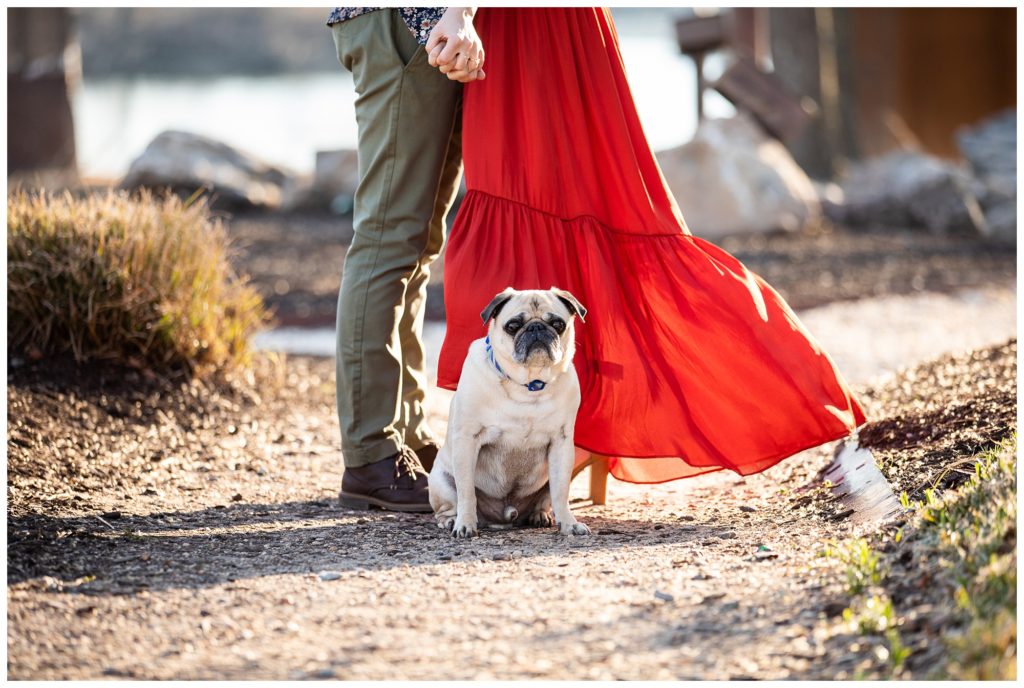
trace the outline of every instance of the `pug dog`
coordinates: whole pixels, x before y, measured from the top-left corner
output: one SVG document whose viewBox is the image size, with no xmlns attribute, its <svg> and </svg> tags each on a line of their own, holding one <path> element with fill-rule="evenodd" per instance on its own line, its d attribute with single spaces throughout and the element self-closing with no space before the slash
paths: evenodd
<svg viewBox="0 0 1024 688">
<path fill-rule="evenodd" d="M 475 536 L 480 526 L 501 527 L 521 526 L 544 527 L 555 525 L 563 535 L 589 535 L 589 528 L 575 519 L 568 506 L 569 486 L 574 463 L 574 425 L 581 398 L 578 376 L 573 365 L 575 317 L 583 321 L 587 311 L 571 293 L 554 287 L 549 290 L 517 290 L 509 288 L 496 295 L 480 314 L 487 326 L 487 336 L 471 343 L 451 406 L 446 441 L 438 453 L 429 476 L 429 496 L 438 526 L 458 538 Z"/>
</svg>

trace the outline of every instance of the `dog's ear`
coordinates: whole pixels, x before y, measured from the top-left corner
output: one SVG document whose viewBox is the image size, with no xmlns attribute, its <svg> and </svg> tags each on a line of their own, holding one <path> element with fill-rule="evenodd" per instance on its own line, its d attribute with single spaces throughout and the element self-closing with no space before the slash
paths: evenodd
<svg viewBox="0 0 1024 688">
<path fill-rule="evenodd" d="M 497 317 L 500 311 L 516 292 L 512 287 L 508 287 L 493 298 L 489 304 L 485 307 L 481 313 L 482 322 L 486 323 L 491 319 Z"/>
<path fill-rule="evenodd" d="M 578 316 L 584 323 L 587 310 L 574 295 L 567 291 L 554 287 L 549 290 L 554 293 L 559 300 L 567 307 L 570 312 Z"/>
</svg>

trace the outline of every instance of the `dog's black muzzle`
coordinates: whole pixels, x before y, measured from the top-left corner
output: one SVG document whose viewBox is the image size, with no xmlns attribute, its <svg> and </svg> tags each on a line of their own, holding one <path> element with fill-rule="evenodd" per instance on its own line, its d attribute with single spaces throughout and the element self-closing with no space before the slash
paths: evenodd
<svg viewBox="0 0 1024 688">
<path fill-rule="evenodd" d="M 558 341 L 558 334 L 553 327 L 542 321 L 536 320 L 526 324 L 517 335 L 514 344 L 516 359 L 521 362 L 525 362 L 534 351 L 543 350 L 549 358 L 553 358 L 554 349 Z"/>
</svg>

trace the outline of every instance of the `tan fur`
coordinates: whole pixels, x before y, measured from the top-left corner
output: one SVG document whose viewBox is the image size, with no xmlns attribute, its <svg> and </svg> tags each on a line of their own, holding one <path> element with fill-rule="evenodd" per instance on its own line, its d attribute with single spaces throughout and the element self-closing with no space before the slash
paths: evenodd
<svg viewBox="0 0 1024 688">
<path fill-rule="evenodd" d="M 574 461 L 574 424 L 580 401 L 579 381 L 573 364 L 575 317 L 553 290 L 506 291 L 502 295 L 512 296 L 489 322 L 488 331 L 495 359 L 508 378 L 503 378 L 488 359 L 483 338 L 471 344 L 456 393 L 451 403 L 447 437 L 430 474 L 430 499 L 438 525 L 460 538 L 475 535 L 480 525 L 506 523 L 514 510 L 516 524 L 544 526 L 556 523 L 562 535 L 589 535 L 589 528 L 576 521 L 568 506 L 569 483 Z M 517 316 L 528 324 L 538 319 L 548 321 L 555 314 L 567 324 L 554 347 L 554 359 L 536 350 L 523 362 L 516 361 L 513 340 L 503 329 L 508 322 Z M 530 391 L 524 386 L 534 380 L 542 380 L 546 385 L 541 391 Z"/>
</svg>

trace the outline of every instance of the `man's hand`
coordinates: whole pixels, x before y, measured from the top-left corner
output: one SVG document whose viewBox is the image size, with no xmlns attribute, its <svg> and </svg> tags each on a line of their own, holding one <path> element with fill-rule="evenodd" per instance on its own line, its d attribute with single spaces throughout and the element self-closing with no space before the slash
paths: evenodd
<svg viewBox="0 0 1024 688">
<path fill-rule="evenodd" d="M 464 83 L 486 78 L 483 68 L 484 56 L 483 46 L 472 23 L 476 8 L 452 7 L 446 10 L 429 35 L 425 48 L 428 54 L 428 64 L 436 67 L 450 79 Z"/>
</svg>

